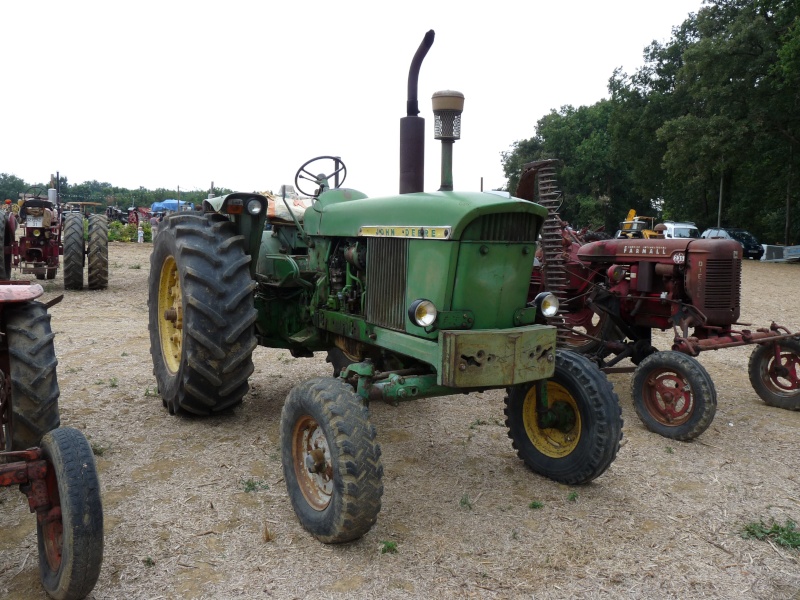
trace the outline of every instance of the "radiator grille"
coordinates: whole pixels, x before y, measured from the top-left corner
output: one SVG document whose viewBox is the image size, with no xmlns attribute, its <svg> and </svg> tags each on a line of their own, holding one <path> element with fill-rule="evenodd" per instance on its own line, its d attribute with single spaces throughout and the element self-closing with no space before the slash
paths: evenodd
<svg viewBox="0 0 800 600">
<path fill-rule="evenodd" d="M 499 213 L 481 216 L 470 224 L 464 234 L 464 239 L 487 241 L 522 242 L 534 242 L 540 222 L 537 216 L 527 213 Z"/>
<path fill-rule="evenodd" d="M 741 273 L 740 260 L 728 260 L 708 259 L 706 266 L 705 295 L 705 309 L 710 310 L 727 310 L 739 308 L 741 287 Z"/>
<path fill-rule="evenodd" d="M 366 317 L 368 322 L 384 327 L 404 331 L 406 307 L 406 283 L 408 248 L 409 240 L 390 238 L 368 238 L 367 243 L 367 280 Z"/>
</svg>

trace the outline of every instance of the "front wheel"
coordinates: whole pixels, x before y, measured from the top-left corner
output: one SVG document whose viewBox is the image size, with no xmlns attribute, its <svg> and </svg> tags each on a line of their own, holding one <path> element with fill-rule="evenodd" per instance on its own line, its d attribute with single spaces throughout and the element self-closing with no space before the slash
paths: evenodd
<svg viewBox="0 0 800 600">
<path fill-rule="evenodd" d="M 587 483 L 602 474 L 615 459 L 622 436 L 623 422 L 618 398 L 605 374 L 585 357 L 569 351 L 559 350 L 556 354 L 555 374 L 545 384 L 546 402 L 540 402 L 537 391 L 537 381 L 509 388 L 505 403 L 505 413 L 509 436 L 518 455 L 532 471 L 559 482 L 571 485 Z"/>
<path fill-rule="evenodd" d="M 37 516 L 37 533 L 40 575 L 43 587 L 50 596 L 57 600 L 77 600 L 89 594 L 94 587 L 100 574 L 103 552 L 103 516 L 99 483 L 91 447 L 81 432 L 70 428 L 60 428 L 52 431 L 43 437 L 41 447 L 43 456 L 47 463 L 47 488 L 51 509 Z"/>
<path fill-rule="evenodd" d="M 331 378 L 315 378 L 292 388 L 283 407 L 280 425 L 283 472 L 292 505 L 303 527 L 323 543 L 340 543 L 354 540 L 364 535 L 377 520 L 383 491 L 381 452 L 365 401 L 344 381 Z"/>
<path fill-rule="evenodd" d="M 198 415 L 207 415 L 238 405 L 249 389 L 248 379 L 254 370 L 252 354 L 256 346 L 254 327 L 256 318 L 249 258 L 245 251 L 243 238 L 237 234 L 234 224 L 223 216 L 212 213 L 201 215 L 185 212 L 165 219 L 154 242 L 149 280 L 149 329 L 154 373 L 163 403 L 171 413 L 187 412 Z"/>
<path fill-rule="evenodd" d="M 767 405 L 790 410 L 800 410 L 800 338 L 788 338 L 776 342 L 760 345 L 754 349 L 750 357 L 748 367 L 749 377 L 751 384 L 758 395 Z"/>
<path fill-rule="evenodd" d="M 646 428 L 667 438 L 684 441 L 696 438 L 708 428 L 715 415 L 717 403 L 715 386 L 709 374 L 696 359 L 676 351 L 662 351 L 650 355 L 641 361 L 634 374 L 632 385 L 632 394 L 635 410 Z"/>
</svg>

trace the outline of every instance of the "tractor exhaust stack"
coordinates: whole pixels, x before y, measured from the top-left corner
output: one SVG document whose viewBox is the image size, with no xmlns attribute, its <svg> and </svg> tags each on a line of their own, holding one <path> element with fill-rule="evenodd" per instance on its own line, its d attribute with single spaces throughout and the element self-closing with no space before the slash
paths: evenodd
<svg viewBox="0 0 800 600">
<path fill-rule="evenodd" d="M 401 119 L 400 126 L 400 174 L 399 193 L 404 194 L 424 191 L 424 155 L 425 151 L 424 130 L 424 118 L 418 116 L 419 112 L 418 95 L 418 79 L 422 62 L 433 43 L 435 34 L 434 30 L 429 30 L 426 34 L 415 54 L 409 70 L 408 83 L 407 116 Z"/>
</svg>

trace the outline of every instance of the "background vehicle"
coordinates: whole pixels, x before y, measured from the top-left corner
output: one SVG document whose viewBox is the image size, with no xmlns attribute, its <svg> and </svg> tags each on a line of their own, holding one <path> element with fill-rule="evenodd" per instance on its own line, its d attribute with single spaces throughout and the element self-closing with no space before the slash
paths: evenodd
<svg viewBox="0 0 800 600">
<path fill-rule="evenodd" d="M 760 260 L 764 254 L 764 248 L 758 242 L 754 235 L 746 230 L 738 228 L 709 228 L 702 233 L 701 237 L 705 239 L 732 239 L 738 241 L 742 246 L 745 258 Z"/>
<path fill-rule="evenodd" d="M 664 221 L 663 224 L 665 226 L 664 233 L 664 237 L 670 239 L 695 239 L 701 237 L 699 230 L 693 222 L 684 222 Z"/>
<path fill-rule="evenodd" d="M 21 195 L 20 216 L 23 220 L 20 234 L 15 233 L 16 220 L 3 210 L 3 246 L 6 259 L 4 279 L 10 276 L 10 268 L 17 268 L 24 274 L 33 274 L 39 279 L 55 279 L 60 263 L 60 255 L 64 256 L 64 287 L 69 290 L 81 290 L 84 286 L 84 266 L 88 260 L 88 289 L 105 289 L 108 284 L 108 222 L 105 214 L 90 214 L 91 210 L 100 204 L 86 202 L 65 204 L 60 202 L 57 188 L 36 188 Z M 88 221 L 88 244 L 85 238 L 84 215 Z"/>
<path fill-rule="evenodd" d="M 504 387 L 507 431 L 519 456 L 531 470 L 566 484 L 586 483 L 603 473 L 614 459 L 620 444 L 622 420 L 618 400 L 605 376 L 588 359 L 572 352 L 556 350 L 555 328 L 540 323 L 556 306 L 547 292 L 527 305 L 530 271 L 545 210 L 536 204 L 487 192 L 452 192 L 452 144 L 459 138 L 463 97 L 459 92 L 434 93 L 435 132 L 443 144 L 441 191 L 423 194 L 424 120 L 418 117 L 417 80 L 421 63 L 434 39 L 430 30 L 417 51 L 409 73 L 408 115 L 401 121 L 400 195 L 373 199 L 356 190 L 342 187 L 348 171 L 339 157 L 321 156 L 302 164 L 293 181 L 298 192 L 315 200 L 300 218 L 282 196 L 289 220 L 272 218 L 266 231 L 268 203 L 263 195 L 237 193 L 204 201 L 204 212 L 178 211 L 163 220 L 153 247 L 149 285 L 150 334 L 154 371 L 163 403 L 173 413 L 211 414 L 239 404 L 247 391 L 255 345 L 285 348 L 296 358 L 327 350 L 334 377 L 313 379 L 292 389 L 283 407 L 280 426 L 284 476 L 293 508 L 303 526 L 324 543 L 345 542 L 363 536 L 377 519 L 383 493 L 381 452 L 367 406 L 372 400 L 389 402 Z"/>
<path fill-rule="evenodd" d="M 74 600 L 85 597 L 94 587 L 99 576 L 103 553 L 103 518 L 99 484 L 91 447 L 83 435 L 75 429 L 59 428 L 57 366 L 47 305 L 34 300 L 44 292 L 41 285 L 18 281 L 0 281 L 0 430 L 0 486 L 18 485 L 27 497 L 31 512 L 36 512 L 40 577 L 42 584 L 49 595 L 58 600 Z"/>
<path fill-rule="evenodd" d="M 560 298 L 559 313 L 549 321 L 559 327 L 559 345 L 588 355 L 607 372 L 633 371 L 632 394 L 637 414 L 649 429 L 672 439 L 687 440 L 699 436 L 713 421 L 717 400 L 713 382 L 696 357 L 703 351 L 756 343 L 748 364 L 749 379 L 756 393 L 767 405 L 800 411 L 800 336 L 777 324 L 753 331 L 739 321 L 742 252 L 736 240 L 688 239 L 617 239 L 588 242 L 588 235 L 565 230 L 557 212 L 562 201 L 555 177 L 554 159 L 525 164 L 517 194 L 532 198 L 538 181 L 539 201 L 550 211 L 543 227 L 541 264 L 533 269 L 529 299 L 547 288 Z M 652 346 L 652 329 L 666 330 L 672 328 L 676 336 L 670 351 L 659 351 Z M 635 367 L 616 366 L 627 357 Z M 682 232 L 675 226 L 673 236 Z"/>
</svg>

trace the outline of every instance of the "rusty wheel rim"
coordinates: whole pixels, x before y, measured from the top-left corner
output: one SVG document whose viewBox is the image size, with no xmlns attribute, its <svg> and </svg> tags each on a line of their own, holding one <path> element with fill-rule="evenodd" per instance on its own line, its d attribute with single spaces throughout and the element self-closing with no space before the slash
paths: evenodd
<svg viewBox="0 0 800 600">
<path fill-rule="evenodd" d="M 524 400 L 522 413 L 524 426 L 529 439 L 538 452 L 552 458 L 561 458 L 570 454 L 576 449 L 581 437 L 581 420 L 579 410 L 576 402 L 572 395 L 561 385 L 552 381 L 547 382 L 547 394 L 548 404 L 562 403 L 572 411 L 574 416 L 574 424 L 567 432 L 556 428 L 543 428 L 539 426 L 537 415 L 536 385 L 530 388 Z"/>
<path fill-rule="evenodd" d="M 328 507 L 331 501 L 334 489 L 333 482 L 333 469 L 329 444 L 321 427 L 312 417 L 305 415 L 299 419 L 295 425 L 292 437 L 292 455 L 294 468 L 299 488 L 307 502 L 314 510 L 321 511 Z"/>
<path fill-rule="evenodd" d="M 695 407 L 694 397 L 691 386 L 687 380 L 673 371 L 666 369 L 654 371 L 645 381 L 642 393 L 644 406 L 650 415 L 661 424 L 668 426 L 677 426 L 686 423 L 691 417 Z"/>
<path fill-rule="evenodd" d="M 173 256 L 168 256 L 162 266 L 159 282 L 158 295 L 158 311 L 159 333 L 163 359 L 168 370 L 173 376 L 177 373 L 180 366 L 182 347 L 182 295 L 177 264 Z"/>
<path fill-rule="evenodd" d="M 766 376 L 762 375 L 762 379 L 767 386 L 772 387 L 775 392 L 794 392 L 800 389 L 800 361 L 796 355 L 790 352 L 780 352 L 777 358 L 773 357 L 769 362 L 766 372 Z"/>
<path fill-rule="evenodd" d="M 47 464 L 48 470 L 46 478 L 46 483 L 48 494 L 52 508 L 44 514 L 39 517 L 45 556 L 50 571 L 57 572 L 60 568 L 62 561 L 63 537 L 63 522 L 60 504 L 60 497 L 56 478 L 54 474 L 54 467 L 49 461 Z"/>
</svg>

